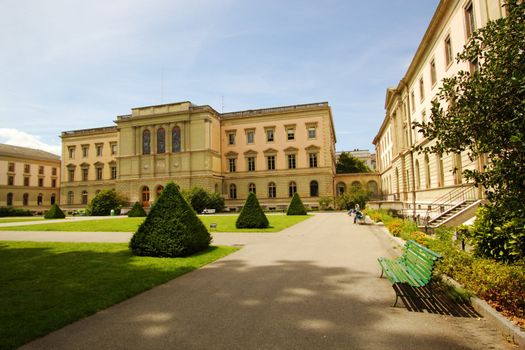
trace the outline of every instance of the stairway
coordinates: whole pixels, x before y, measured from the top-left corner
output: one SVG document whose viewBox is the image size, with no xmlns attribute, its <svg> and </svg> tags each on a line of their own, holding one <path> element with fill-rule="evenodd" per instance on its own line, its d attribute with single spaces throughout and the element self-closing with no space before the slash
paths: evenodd
<svg viewBox="0 0 525 350">
<path fill-rule="evenodd" d="M 436 228 L 448 222 L 453 218 L 457 218 L 478 201 L 472 200 L 466 200 L 459 204 L 444 212 L 438 216 L 431 219 L 428 223 L 429 228 Z M 477 204 L 476 207 L 477 209 Z"/>
</svg>

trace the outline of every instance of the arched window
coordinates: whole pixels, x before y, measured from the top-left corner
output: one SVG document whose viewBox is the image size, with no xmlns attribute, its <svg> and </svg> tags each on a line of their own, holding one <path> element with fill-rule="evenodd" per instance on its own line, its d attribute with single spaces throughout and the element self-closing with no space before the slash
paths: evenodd
<svg viewBox="0 0 525 350">
<path fill-rule="evenodd" d="M 420 182 L 420 171 L 419 162 L 416 158 L 415 165 L 415 182 L 416 190 L 419 190 L 420 188 L 421 183 Z"/>
<path fill-rule="evenodd" d="M 156 196 L 157 200 L 159 198 L 161 194 L 164 189 L 165 188 L 161 185 L 160 185 L 158 186 L 157 187 L 156 192 Z"/>
<path fill-rule="evenodd" d="M 181 131 L 180 127 L 176 126 L 172 129 L 172 152 L 180 152 L 181 150 Z"/>
<path fill-rule="evenodd" d="M 7 206 L 12 206 L 13 204 L 13 193 L 8 193 L 7 196 L 7 200 L 6 202 Z"/>
<path fill-rule="evenodd" d="M 157 131 L 157 153 L 165 153 L 165 132 L 164 128 L 159 128 Z"/>
<path fill-rule="evenodd" d="M 314 180 L 310 182 L 310 196 L 313 197 L 317 197 L 319 194 L 319 187 L 318 182 Z"/>
<path fill-rule="evenodd" d="M 236 186 L 235 184 L 231 184 L 230 186 L 229 193 L 230 191 L 229 195 L 230 193 L 230 199 L 236 199 L 237 197 L 237 193 Z"/>
<path fill-rule="evenodd" d="M 378 185 L 376 181 L 372 180 L 371 180 L 367 182 L 367 187 L 368 191 L 372 193 L 373 194 L 378 194 Z"/>
<path fill-rule="evenodd" d="M 395 173 L 396 189 L 396 193 L 399 194 L 400 192 L 400 187 L 399 176 L 399 172 L 398 168 L 396 168 Z"/>
<path fill-rule="evenodd" d="M 69 191 L 68 194 L 67 199 L 67 203 L 68 205 L 72 205 L 74 202 L 74 193 L 73 191 Z"/>
<path fill-rule="evenodd" d="M 270 182 L 268 186 L 268 197 L 271 198 L 276 198 L 276 186 L 274 182 Z"/>
<path fill-rule="evenodd" d="M 41 193 L 39 193 L 37 197 L 37 205 L 40 206 L 43 204 L 43 194 Z"/>
<path fill-rule="evenodd" d="M 82 192 L 81 203 L 84 205 L 88 204 L 88 192 L 86 191 L 84 191 Z"/>
<path fill-rule="evenodd" d="M 429 159 L 428 155 L 425 155 L 424 161 L 425 165 L 425 184 L 427 189 L 431 187 L 431 181 L 430 166 Z"/>
<path fill-rule="evenodd" d="M 289 183 L 289 197 L 293 197 L 293 196 L 297 191 L 297 186 L 295 182 L 293 181 Z"/>
<path fill-rule="evenodd" d="M 249 186 L 249 192 L 256 194 L 256 185 L 254 183 L 250 183 Z"/>
<path fill-rule="evenodd" d="M 143 131 L 143 154 L 150 154 L 151 152 L 151 146 L 150 148 L 151 142 L 151 134 L 149 130 L 147 129 Z"/>
<path fill-rule="evenodd" d="M 29 202 L 29 195 L 28 193 L 24 193 L 23 196 L 23 206 L 27 206 Z"/>
<path fill-rule="evenodd" d="M 345 183 L 341 182 L 340 182 L 336 184 L 337 195 L 341 195 L 345 193 L 346 191 L 346 187 Z"/>
<path fill-rule="evenodd" d="M 50 203 L 51 205 L 55 204 L 56 200 L 56 195 L 53 193 L 50 198 Z"/>
<path fill-rule="evenodd" d="M 149 187 L 145 186 L 142 189 L 142 206 L 145 207 L 149 207 L 150 194 Z"/>
<path fill-rule="evenodd" d="M 444 175 L 443 162 L 443 158 L 441 154 L 436 154 L 437 171 L 438 181 L 438 187 L 443 187 L 444 185 Z"/>
</svg>

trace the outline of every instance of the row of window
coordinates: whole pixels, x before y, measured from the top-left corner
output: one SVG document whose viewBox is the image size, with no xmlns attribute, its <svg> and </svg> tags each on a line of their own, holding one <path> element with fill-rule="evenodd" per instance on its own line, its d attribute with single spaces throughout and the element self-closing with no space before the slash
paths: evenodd
<svg viewBox="0 0 525 350">
<path fill-rule="evenodd" d="M 317 153 L 308 153 L 308 163 L 310 168 L 318 168 L 318 160 Z M 287 161 L 288 169 L 297 169 L 296 154 L 287 154 Z M 246 157 L 247 165 L 247 171 L 256 171 L 256 157 L 252 156 L 253 157 Z M 267 157 L 267 170 L 275 170 L 276 156 L 272 155 Z M 229 158 L 228 160 L 229 172 L 237 172 L 237 158 Z"/>
<path fill-rule="evenodd" d="M 98 181 L 104 180 L 103 177 L 103 165 L 101 166 L 95 166 L 95 180 Z M 81 181 L 89 181 L 89 167 L 81 167 L 80 171 L 81 177 Z M 75 181 L 75 167 L 68 167 L 68 181 L 71 182 Z M 117 169 L 116 165 L 110 165 L 110 179 L 114 180 L 117 179 Z"/>
<path fill-rule="evenodd" d="M 267 198 L 277 198 L 277 187 L 274 182 L 270 182 L 267 186 L 267 193 L 266 191 Z M 319 185 L 316 180 L 311 181 L 309 186 L 310 190 L 310 197 L 319 197 Z M 291 197 L 297 192 L 297 183 L 293 181 L 288 184 L 288 196 Z M 230 184 L 229 189 L 229 199 L 237 199 L 237 186 L 234 184 Z M 250 183 L 248 186 L 248 192 L 252 193 L 257 194 L 257 189 L 255 183 Z"/>
<path fill-rule="evenodd" d="M 156 130 L 156 153 L 159 154 L 166 153 L 167 149 L 166 144 L 166 133 L 165 129 L 161 127 Z M 175 153 L 177 152 L 181 152 L 181 131 L 180 127 L 176 126 L 171 130 L 171 152 Z M 152 154 L 151 141 L 151 133 L 149 129 L 144 129 L 142 136 L 142 154 Z"/>
<path fill-rule="evenodd" d="M 291 141 L 296 140 L 295 130 L 296 132 L 295 126 L 286 126 L 286 140 Z M 249 129 L 245 131 L 246 137 L 246 144 L 254 144 L 255 140 L 255 129 Z M 274 142 L 275 138 L 275 128 L 265 128 L 266 142 Z M 236 131 L 229 130 L 227 131 L 228 145 L 236 145 Z M 309 126 L 307 129 L 307 133 L 308 139 L 316 139 L 316 126 Z"/>
<path fill-rule="evenodd" d="M 9 162 L 8 165 L 8 172 L 11 173 L 15 173 L 15 163 L 13 162 Z M 26 174 L 30 174 L 31 170 L 31 164 L 24 164 L 24 173 Z M 38 174 L 40 175 L 44 175 L 44 166 L 40 165 L 39 167 L 38 165 Z M 52 176 L 56 176 L 57 174 L 57 169 L 56 167 L 52 167 Z"/>
<path fill-rule="evenodd" d="M 13 206 L 14 193 L 7 193 L 6 204 L 8 206 Z M 22 196 L 22 202 L 23 206 L 28 206 L 30 201 L 30 197 L 28 193 L 24 193 Z M 36 205 L 39 206 L 43 205 L 43 193 L 38 193 L 36 201 Z M 50 198 L 50 204 L 53 205 L 56 201 L 56 195 L 53 193 Z"/>
<path fill-rule="evenodd" d="M 96 143 L 95 146 L 95 153 L 97 157 L 103 157 L 104 143 Z M 90 150 L 90 146 L 89 144 L 88 144 L 81 145 L 82 158 L 88 158 L 89 156 Z M 110 142 L 109 144 L 110 150 L 110 154 L 112 155 L 116 155 L 117 153 L 117 143 L 115 142 Z M 75 157 L 76 146 L 69 146 L 68 149 L 68 153 L 69 159 L 74 159 Z"/>
<path fill-rule="evenodd" d="M 14 186 L 14 180 L 15 180 L 13 175 L 8 175 L 7 180 L 7 185 L 10 186 Z M 30 177 L 28 176 L 24 176 L 24 182 L 23 186 L 28 187 L 30 186 Z M 44 178 L 38 178 L 38 187 L 44 187 Z M 51 179 L 51 187 L 56 188 L 57 182 L 57 180 L 55 179 Z"/>
</svg>

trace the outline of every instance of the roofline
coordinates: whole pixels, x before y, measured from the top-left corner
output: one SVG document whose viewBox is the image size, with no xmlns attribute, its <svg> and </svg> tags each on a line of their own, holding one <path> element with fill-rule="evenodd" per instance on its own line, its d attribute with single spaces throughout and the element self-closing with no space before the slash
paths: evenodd
<svg viewBox="0 0 525 350">
<path fill-rule="evenodd" d="M 62 138 L 73 136 L 76 136 L 86 134 L 97 134 L 108 133 L 117 131 L 117 126 L 108 126 L 104 127 L 101 127 L 84 129 L 65 131 L 62 132 L 60 136 Z"/>
</svg>

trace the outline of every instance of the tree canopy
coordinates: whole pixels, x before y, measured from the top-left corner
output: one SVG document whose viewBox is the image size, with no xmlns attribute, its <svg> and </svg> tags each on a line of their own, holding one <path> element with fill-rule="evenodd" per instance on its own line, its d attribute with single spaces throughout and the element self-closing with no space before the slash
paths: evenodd
<svg viewBox="0 0 525 350">
<path fill-rule="evenodd" d="M 339 156 L 336 166 L 336 173 L 358 173 L 371 172 L 371 169 L 361 160 L 353 156 L 347 152 L 342 152 Z"/>
</svg>

